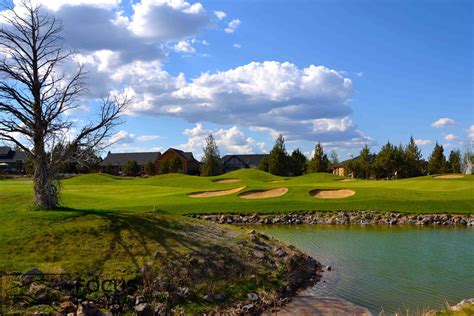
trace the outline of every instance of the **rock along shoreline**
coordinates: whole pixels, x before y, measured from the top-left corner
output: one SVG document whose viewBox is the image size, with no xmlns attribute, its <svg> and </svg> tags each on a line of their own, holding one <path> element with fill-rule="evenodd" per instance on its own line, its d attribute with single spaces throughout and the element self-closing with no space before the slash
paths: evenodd
<svg viewBox="0 0 474 316">
<path fill-rule="evenodd" d="M 429 225 L 434 226 L 474 226 L 474 214 L 451 214 L 447 213 L 441 214 L 404 214 L 396 212 L 354 211 L 339 211 L 335 212 L 327 211 L 308 211 L 304 212 L 297 212 L 282 214 L 278 213 L 260 214 L 235 214 L 230 213 L 222 214 L 188 214 L 187 216 L 221 224 L 250 225 L 256 225 L 260 224 L 267 225 L 331 224 L 336 225 L 352 224 L 365 225 L 414 225 L 425 226 Z"/>
</svg>

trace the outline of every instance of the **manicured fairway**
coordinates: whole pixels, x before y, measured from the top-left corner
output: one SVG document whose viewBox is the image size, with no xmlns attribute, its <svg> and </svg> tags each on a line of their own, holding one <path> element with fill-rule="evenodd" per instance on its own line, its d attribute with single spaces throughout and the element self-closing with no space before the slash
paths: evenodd
<svg viewBox="0 0 474 316">
<path fill-rule="evenodd" d="M 465 176 L 461 178 L 435 178 L 431 176 L 400 180 L 384 181 L 368 181 L 364 180 L 340 181 L 341 177 L 323 173 L 306 175 L 299 177 L 283 179 L 257 170 L 247 169 L 211 178 L 172 174 L 147 178 L 135 179 L 121 178 L 100 174 L 84 175 L 62 181 L 62 203 L 64 207 L 83 210 L 97 210 L 138 212 L 143 211 L 157 211 L 172 214 L 180 214 L 201 212 L 283 212 L 305 210 L 359 210 L 392 211 L 415 213 L 471 213 L 474 209 L 474 176 Z M 22 209 L 31 202 L 31 181 L 23 180 L 2 180 L 0 184 L 1 210 L 8 211 Z M 309 193 L 316 189 L 347 189 L 355 191 L 355 195 L 344 198 L 319 199 Z M 243 199 L 239 195 L 249 191 L 274 189 L 277 188 L 288 188 L 288 192 L 278 197 L 259 199 Z M 233 194 L 203 198 L 190 198 L 188 194 L 198 192 L 234 189 L 245 185 L 245 189 Z M 216 179 L 241 179 L 237 182 L 217 183 Z"/>
</svg>

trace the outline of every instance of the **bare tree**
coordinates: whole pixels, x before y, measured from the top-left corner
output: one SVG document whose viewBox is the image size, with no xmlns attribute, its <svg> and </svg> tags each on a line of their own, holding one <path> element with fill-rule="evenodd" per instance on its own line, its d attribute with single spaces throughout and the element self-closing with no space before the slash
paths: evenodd
<svg viewBox="0 0 474 316">
<path fill-rule="evenodd" d="M 101 103 L 97 120 L 91 122 L 80 128 L 77 134 L 71 140 L 64 137 L 72 127 L 72 123 L 67 118 L 67 112 L 78 107 L 78 96 L 86 91 L 83 68 L 78 65 L 75 73 L 67 74 L 61 71 L 61 65 L 71 61 L 72 52 L 63 47 L 62 28 L 61 21 L 50 15 L 44 13 L 40 7 L 26 0 L 20 7 L 13 7 L 4 11 L 2 24 L 0 30 L 0 141 L 13 143 L 28 153 L 34 164 L 34 184 L 35 202 L 40 208 L 52 209 L 58 206 L 59 187 L 56 182 L 55 167 L 59 162 L 78 158 L 77 153 L 86 151 L 101 145 L 110 134 L 113 127 L 120 123 L 119 115 L 126 104 L 126 100 L 107 98 Z M 67 142 L 60 154 L 48 155 L 48 150 L 52 152 L 55 146 Z"/>
</svg>

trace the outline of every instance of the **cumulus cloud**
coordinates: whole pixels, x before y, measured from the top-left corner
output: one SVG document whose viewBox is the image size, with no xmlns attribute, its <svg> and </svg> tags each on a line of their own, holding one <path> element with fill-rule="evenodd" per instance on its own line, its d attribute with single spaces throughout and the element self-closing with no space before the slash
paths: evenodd
<svg viewBox="0 0 474 316">
<path fill-rule="evenodd" d="M 228 129 L 206 129 L 201 123 L 197 123 L 195 127 L 186 130 L 182 133 L 188 138 L 188 142 L 177 146 L 181 149 L 187 151 L 192 151 L 198 157 L 202 157 L 202 150 L 206 144 L 205 138 L 212 133 L 221 152 L 221 155 L 230 154 L 248 154 L 258 152 L 265 152 L 266 148 L 265 143 L 256 141 L 252 138 L 246 136 L 236 125 Z"/>
<path fill-rule="evenodd" d="M 468 130 L 468 138 L 472 140 L 474 140 L 474 125 L 471 125 L 469 129 Z"/>
<path fill-rule="evenodd" d="M 432 127 L 437 128 L 443 128 L 448 126 L 456 124 L 455 123 L 455 121 L 453 119 L 449 118 L 441 118 L 431 124 Z"/>
<path fill-rule="evenodd" d="M 224 29 L 226 33 L 234 33 L 236 29 L 240 26 L 241 22 L 239 19 L 233 19 L 233 20 L 229 22 L 227 27 Z"/>
<path fill-rule="evenodd" d="M 220 20 L 224 19 L 227 15 L 224 11 L 216 10 L 218 11 L 214 11 L 214 15 Z"/>
<path fill-rule="evenodd" d="M 176 44 L 174 45 L 174 49 L 176 52 L 180 52 L 185 53 L 192 54 L 196 52 L 195 48 L 193 47 L 192 46 L 189 41 L 185 40 L 184 41 L 180 41 Z"/>
<path fill-rule="evenodd" d="M 160 139 L 160 136 L 156 135 L 146 135 L 138 136 L 134 134 L 124 130 L 122 130 L 112 135 L 112 136 L 109 141 L 110 146 L 111 145 L 118 145 L 131 144 L 136 142 L 140 142 L 153 141 Z"/>
<path fill-rule="evenodd" d="M 458 138 L 456 135 L 452 134 L 448 134 L 444 136 L 444 139 L 448 141 L 453 141 Z"/>
<path fill-rule="evenodd" d="M 351 110 L 348 104 L 353 92 L 351 79 L 346 78 L 336 71 L 323 66 L 310 66 L 300 70 L 295 64 L 268 61 L 260 63 L 255 62 L 229 70 L 213 73 L 205 73 L 189 81 L 183 75 L 173 78 L 166 71 L 140 69 L 142 70 L 127 69 L 121 78 L 129 82 L 135 96 L 129 111 L 138 114 L 179 117 L 191 122 L 208 122 L 225 125 L 232 124 L 244 127 L 274 130 L 287 136 L 289 140 L 296 139 L 328 141 L 346 141 L 350 139 L 358 138 L 362 141 L 367 141 L 350 118 Z"/>
<path fill-rule="evenodd" d="M 134 14 L 132 16 L 129 28 L 136 36 L 157 40 L 166 40 L 183 38 L 191 36 L 201 29 L 205 27 L 209 24 L 209 18 L 204 9 L 201 3 L 197 2 L 192 4 L 182 0 L 143 0 L 133 5 Z"/>
<path fill-rule="evenodd" d="M 432 144 L 432 141 L 431 140 L 423 139 L 415 139 L 415 144 L 418 145 L 422 146 L 423 145 L 428 145 Z"/>
</svg>

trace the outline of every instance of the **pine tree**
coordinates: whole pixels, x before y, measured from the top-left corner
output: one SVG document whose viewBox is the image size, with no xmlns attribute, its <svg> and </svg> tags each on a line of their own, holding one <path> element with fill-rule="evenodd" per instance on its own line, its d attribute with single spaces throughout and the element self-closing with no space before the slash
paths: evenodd
<svg viewBox="0 0 474 316">
<path fill-rule="evenodd" d="M 288 155 L 285 148 L 285 141 L 283 135 L 280 134 L 276 140 L 274 145 L 270 153 L 268 169 L 269 173 L 280 176 L 284 176 L 288 175 L 288 168 L 289 170 L 288 161 Z"/>
<path fill-rule="evenodd" d="M 134 160 L 129 160 L 125 166 L 124 169 L 125 174 L 128 176 L 136 176 L 139 174 L 140 170 L 140 169 L 136 161 Z"/>
<path fill-rule="evenodd" d="M 258 167 L 258 169 L 262 171 L 267 172 L 269 171 L 269 159 L 267 155 L 260 160 Z"/>
<path fill-rule="evenodd" d="M 460 173 L 461 171 L 461 154 L 459 150 L 455 150 L 454 152 L 453 149 L 450 153 L 449 158 L 449 172 L 454 173 Z"/>
<path fill-rule="evenodd" d="M 377 155 L 374 162 L 374 169 L 376 178 L 385 178 L 390 179 L 394 174 L 395 169 L 394 166 L 394 153 L 395 149 L 393 145 L 388 141 L 387 144 L 383 146 Z"/>
<path fill-rule="evenodd" d="M 156 171 L 155 170 L 155 164 L 151 161 L 150 161 L 144 166 L 144 170 L 147 175 L 154 175 Z"/>
<path fill-rule="evenodd" d="M 170 172 L 173 173 L 182 173 L 183 171 L 183 165 L 181 160 L 178 156 L 174 156 L 170 161 Z"/>
<path fill-rule="evenodd" d="M 201 176 L 214 176 L 220 174 L 221 172 L 220 153 L 218 147 L 212 134 L 209 134 L 206 140 L 206 147 L 202 150 L 204 150 L 204 155 L 201 166 Z"/>
<path fill-rule="evenodd" d="M 371 159 L 370 150 L 367 144 L 365 144 L 365 145 L 360 152 L 360 155 L 358 159 L 358 165 L 360 168 L 364 178 L 369 179 L 371 172 Z"/>
<path fill-rule="evenodd" d="M 324 152 L 323 148 L 320 142 L 318 142 L 315 147 L 315 149 L 314 154 L 308 165 L 308 171 L 309 173 L 322 172 L 328 172 L 329 160 L 327 156 Z"/>
<path fill-rule="evenodd" d="M 307 168 L 307 159 L 305 155 L 298 149 L 297 149 L 292 152 L 291 157 L 291 174 L 294 176 L 299 176 L 305 173 Z"/>
<path fill-rule="evenodd" d="M 405 177 L 415 177 L 423 175 L 423 167 L 422 156 L 421 151 L 416 144 L 413 137 L 410 137 L 410 140 L 408 144 L 405 149 L 405 173 L 402 175 Z"/>
<path fill-rule="evenodd" d="M 446 159 L 444 153 L 444 149 L 442 145 L 440 145 L 436 142 L 435 146 L 431 155 L 429 159 L 428 169 L 430 174 L 438 174 L 442 173 L 446 171 L 446 164 L 447 166 Z"/>
</svg>

